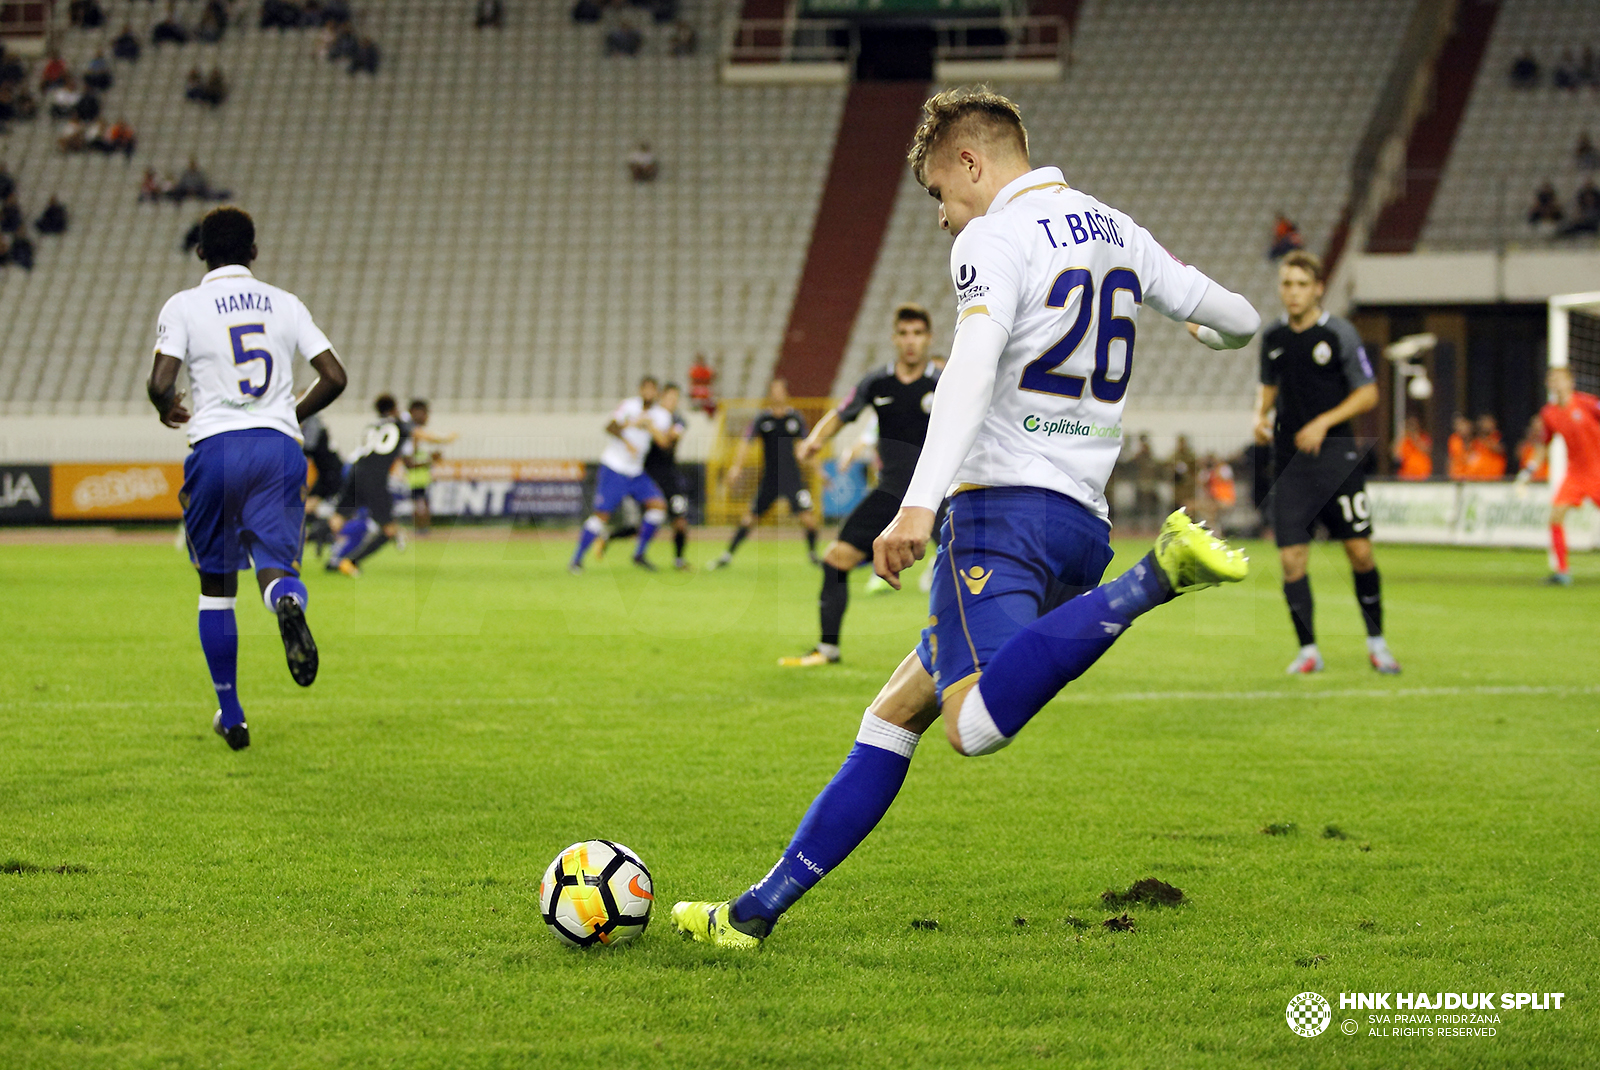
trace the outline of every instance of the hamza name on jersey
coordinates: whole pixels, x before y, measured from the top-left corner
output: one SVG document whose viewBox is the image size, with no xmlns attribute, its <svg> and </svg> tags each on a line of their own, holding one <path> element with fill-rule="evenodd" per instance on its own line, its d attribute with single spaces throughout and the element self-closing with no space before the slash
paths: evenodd
<svg viewBox="0 0 1600 1070">
<path fill-rule="evenodd" d="M 1066 214 L 1064 218 L 1073 244 L 1082 244 L 1096 239 L 1121 247 L 1126 247 L 1113 219 L 1098 212 L 1088 211 L 1081 216 L 1076 213 Z M 1040 218 L 1037 222 L 1042 228 L 1053 249 L 1066 245 L 1065 236 L 1059 243 L 1051 228 L 1051 220 Z"/>
<path fill-rule="evenodd" d="M 215 305 L 219 315 L 245 311 L 256 311 L 270 313 L 273 311 L 268 295 L 255 293 L 229 294 L 228 296 L 215 299 Z"/>
</svg>

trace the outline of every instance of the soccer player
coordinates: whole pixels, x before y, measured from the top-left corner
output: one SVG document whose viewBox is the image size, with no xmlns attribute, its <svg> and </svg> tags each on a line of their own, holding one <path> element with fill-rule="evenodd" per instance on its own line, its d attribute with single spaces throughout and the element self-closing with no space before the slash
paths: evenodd
<svg viewBox="0 0 1600 1070">
<path fill-rule="evenodd" d="M 1355 591 L 1367 633 L 1368 660 L 1378 673 L 1397 674 L 1402 670 L 1383 637 L 1380 579 L 1371 544 L 1371 511 L 1362 467 L 1365 454 L 1356 441 L 1353 419 L 1378 404 L 1377 386 L 1359 335 L 1348 321 L 1324 311 L 1320 305 L 1325 283 L 1323 264 L 1314 254 L 1299 249 L 1285 256 L 1279 267 L 1279 290 L 1286 314 L 1267 328 L 1262 337 L 1255 437 L 1260 444 L 1271 444 L 1276 475 L 1273 527 L 1283 570 L 1283 589 L 1301 649 L 1285 670 L 1290 674 L 1320 673 L 1326 665 L 1317 645 L 1313 623 L 1313 599 L 1307 568 L 1310 541 L 1319 522 L 1343 544 L 1353 571 Z"/>
<path fill-rule="evenodd" d="M 940 203 L 942 224 L 956 236 L 950 259 L 959 307 L 954 347 L 940 382 L 924 447 L 898 514 L 874 543 L 875 570 L 898 586 L 900 573 L 923 555 L 940 501 L 952 491 L 939 542 L 928 625 L 915 652 L 905 659 L 866 711 L 853 751 L 808 811 L 788 847 L 768 875 L 735 901 L 676 904 L 673 924 L 698 940 L 733 947 L 755 948 L 799 897 L 842 862 L 881 819 L 901 786 L 919 738 L 940 716 L 957 753 L 983 756 L 1004 747 L 1055 694 L 1094 663 L 1139 615 L 1187 591 L 1245 578 L 1248 562 L 1178 511 L 1167 518 L 1153 551 L 1115 581 L 1096 587 L 1112 555 L 1104 487 L 1119 453 L 1123 400 L 1132 378 L 1136 321 L 1141 305 L 1202 324 L 1198 337 L 1211 348 L 1241 348 L 1260 325 L 1250 303 L 1173 258 L 1129 216 L 1067 185 L 1057 167 L 1031 168 L 1020 112 L 1008 99 L 984 90 L 955 89 L 931 97 L 909 153 L 915 176 Z"/>
<path fill-rule="evenodd" d="M 235 618 L 238 572 L 254 564 L 263 603 L 277 618 L 290 674 L 297 684 L 308 687 L 317 677 L 318 652 L 305 617 L 308 595 L 300 576 L 306 466 L 299 425 L 333 401 L 346 386 L 346 373 L 325 335 L 297 296 L 255 279 L 249 267 L 257 255 L 253 220 L 237 207 L 218 207 L 201 220 L 198 256 L 209 268 L 198 286 L 170 297 L 160 314 L 148 395 L 166 427 L 186 426 L 190 445 L 181 497 L 190 554 L 200 578 L 199 637 L 219 703 L 212 727 L 236 751 L 250 746 L 249 730 L 236 687 L 238 634 Z M 296 402 L 293 392 L 293 362 L 296 352 L 307 358 L 319 377 Z M 187 367 L 193 398 L 192 415 L 175 386 L 180 367 Z"/>
<path fill-rule="evenodd" d="M 685 572 L 691 567 L 686 557 L 688 522 L 688 501 L 675 456 L 676 447 L 686 429 L 686 424 L 677 410 L 683 396 L 679 384 L 669 382 L 663 386 L 656 405 L 670 420 L 666 427 L 652 426 L 652 442 L 644 462 L 644 472 L 656 483 L 667 503 L 667 513 L 672 523 L 674 535 L 674 569 Z M 594 545 L 597 560 L 610 540 L 624 538 L 638 533 L 638 526 L 628 525 L 607 530 Z"/>
<path fill-rule="evenodd" d="M 1546 583 L 1562 586 L 1571 586 L 1564 521 L 1570 509 L 1580 507 L 1586 498 L 1600 507 L 1600 397 L 1576 391 L 1571 370 L 1566 367 L 1551 367 L 1547 373 L 1547 385 L 1552 399 L 1540 412 L 1544 441 L 1526 463 L 1518 478 L 1525 483 L 1546 460 L 1548 440 L 1555 434 L 1563 436 L 1567 450 L 1567 471 L 1552 500 L 1550 519 L 1551 555 L 1553 570 Z"/>
<path fill-rule="evenodd" d="M 396 462 L 408 460 L 414 448 L 410 424 L 399 412 L 396 399 L 386 392 L 375 399 L 374 406 L 378 419 L 365 430 L 361 447 L 351 465 L 348 482 L 332 520 L 333 530 L 341 538 L 325 569 L 353 577 L 360 576 L 359 564 L 392 540 L 398 540 L 399 528 L 393 514 L 393 498 L 388 485 L 389 475 Z"/>
<path fill-rule="evenodd" d="M 315 465 L 315 478 L 308 489 L 305 504 L 305 513 L 311 525 L 306 537 L 318 545 L 319 555 L 332 538 L 332 531 L 329 519 L 344 481 L 344 463 L 332 443 L 331 436 L 319 415 L 312 415 L 299 426 L 303 442 L 303 451 L 310 462 Z"/>
<path fill-rule="evenodd" d="M 878 486 L 854 509 L 822 556 L 823 575 L 819 606 L 821 621 L 820 640 L 811 653 L 779 659 L 785 667 L 812 667 L 838 662 L 841 625 L 848 603 L 849 572 L 871 556 L 872 541 L 893 520 L 912 475 L 927 432 L 937 378 L 927 359 L 932 336 L 930 314 L 919 305 L 905 304 L 895 310 L 893 336 L 897 354 L 895 363 L 869 371 L 839 406 L 828 412 L 799 447 L 801 461 L 815 457 L 827 442 L 871 405 L 877 415 L 878 451 L 881 467 Z"/>
<path fill-rule="evenodd" d="M 789 501 L 792 513 L 804 528 L 809 561 L 819 564 L 816 554 L 817 524 L 812 508 L 812 497 L 804 482 L 797 459 L 797 441 L 808 432 L 803 417 L 788 405 L 787 380 L 775 378 L 770 382 L 767 397 L 768 404 L 753 420 L 738 447 L 733 465 L 726 472 L 726 481 L 729 487 L 736 485 L 741 475 L 751 442 L 759 435 L 763 444 L 764 467 L 754 504 L 742 515 L 740 523 L 725 552 L 708 564 L 708 571 L 726 567 L 756 522 L 781 498 Z"/>
<path fill-rule="evenodd" d="M 439 451 L 429 448 L 434 445 L 447 445 L 457 440 L 458 433 L 441 434 L 426 429 L 430 416 L 429 403 L 423 399 L 412 399 L 408 406 L 408 415 L 415 449 L 407 462 L 407 481 L 413 505 L 413 530 L 419 536 L 426 536 L 431 528 L 431 512 L 428 498 L 433 462 L 439 458 Z"/>
<path fill-rule="evenodd" d="M 606 532 L 610 516 L 625 497 L 632 497 L 644 511 L 633 561 L 635 565 L 650 571 L 656 568 L 644 557 L 649 542 L 666 518 L 666 504 L 661 490 L 644 471 L 645 456 L 654 438 L 654 432 L 670 426 L 670 419 L 656 404 L 659 392 L 658 382 L 652 375 L 640 380 L 638 396 L 622 400 L 605 428 L 611 439 L 603 450 L 592 514 L 583 525 L 568 572 L 581 574 L 583 557 L 595 540 Z"/>
</svg>

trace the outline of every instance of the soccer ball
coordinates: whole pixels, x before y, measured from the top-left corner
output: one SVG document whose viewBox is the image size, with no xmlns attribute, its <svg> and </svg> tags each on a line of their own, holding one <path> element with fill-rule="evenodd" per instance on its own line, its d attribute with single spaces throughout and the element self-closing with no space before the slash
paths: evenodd
<svg viewBox="0 0 1600 1070">
<path fill-rule="evenodd" d="M 612 945 L 628 942 L 642 934 L 649 922 L 653 899 L 652 877 L 642 860 L 631 849 L 611 841 L 591 840 L 573 844 L 558 854 L 548 867 L 540 886 L 540 905 L 543 919 L 558 939 L 573 946 L 587 947 L 597 943 Z"/>
</svg>

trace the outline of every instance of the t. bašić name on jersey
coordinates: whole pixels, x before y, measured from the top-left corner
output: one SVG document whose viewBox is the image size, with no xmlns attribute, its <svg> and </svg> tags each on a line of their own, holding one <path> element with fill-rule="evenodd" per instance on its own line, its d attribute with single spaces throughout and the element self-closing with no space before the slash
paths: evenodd
<svg viewBox="0 0 1600 1070">
<path fill-rule="evenodd" d="M 214 304 L 219 315 L 245 311 L 258 311 L 268 313 L 273 311 L 268 295 L 255 293 L 244 293 L 242 294 L 232 294 L 214 299 Z"/>
<path fill-rule="evenodd" d="M 1053 249 L 1069 244 L 1066 239 L 1070 234 L 1071 244 L 1078 245 L 1096 239 L 1113 244 L 1120 248 L 1126 247 L 1113 219 L 1096 211 L 1087 211 L 1081 214 L 1069 213 L 1064 216 L 1065 230 L 1060 242 L 1052 230 L 1050 219 L 1039 219 L 1035 221 L 1040 224 Z"/>
</svg>

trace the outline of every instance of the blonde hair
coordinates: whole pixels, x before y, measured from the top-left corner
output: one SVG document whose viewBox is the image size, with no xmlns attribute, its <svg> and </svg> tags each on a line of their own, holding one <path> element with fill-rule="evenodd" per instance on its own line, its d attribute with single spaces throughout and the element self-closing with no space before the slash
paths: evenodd
<svg viewBox="0 0 1600 1070">
<path fill-rule="evenodd" d="M 967 86 L 940 92 L 924 102 L 921 121 L 908 152 L 908 160 L 918 182 L 926 187 L 926 170 L 934 153 L 958 136 L 986 146 L 997 145 L 1018 153 L 1025 161 L 1029 156 L 1028 139 L 1018 106 L 1009 99 L 982 86 Z"/>
<path fill-rule="evenodd" d="M 1281 267 L 1299 268 L 1308 272 L 1315 282 L 1321 283 L 1325 282 L 1325 272 L 1322 260 L 1314 254 L 1303 249 L 1290 251 L 1280 262 Z"/>
</svg>

